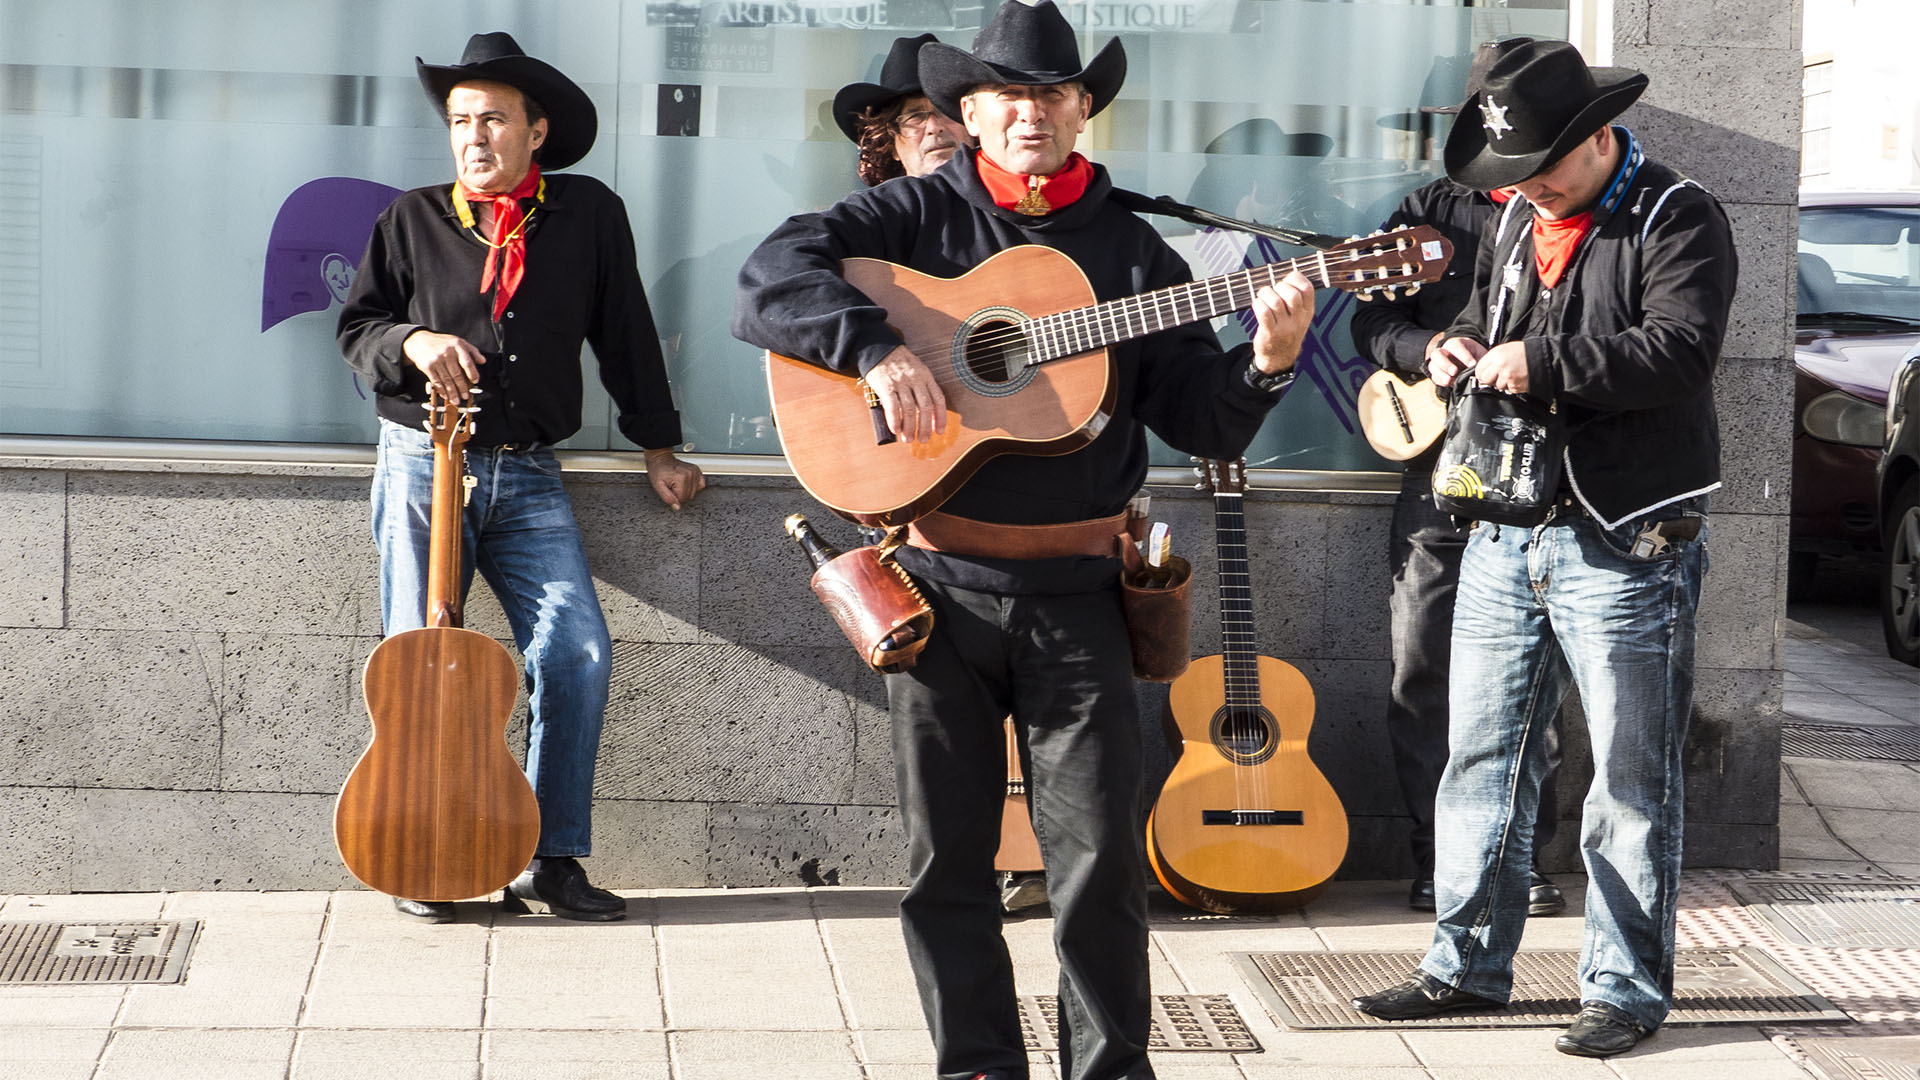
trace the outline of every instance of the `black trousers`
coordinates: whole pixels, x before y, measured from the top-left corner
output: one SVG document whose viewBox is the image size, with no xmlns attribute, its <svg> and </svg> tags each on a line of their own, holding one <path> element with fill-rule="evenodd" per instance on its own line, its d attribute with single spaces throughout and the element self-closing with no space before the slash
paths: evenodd
<svg viewBox="0 0 1920 1080">
<path fill-rule="evenodd" d="M 1019 1080 L 1029 1077 L 993 864 L 1005 799 L 1006 747 L 1002 719 L 1010 714 L 1030 762 L 1026 773 L 1033 824 L 1045 864 L 1059 964 L 1062 1075 L 1072 1080 L 1140 1080 L 1154 1076 L 1145 1051 L 1150 1025 L 1144 854 L 1140 812 L 1143 778 L 1134 689 L 1118 589 L 1062 596 L 1011 596 L 971 591 L 922 581 L 936 620 L 932 639 L 914 669 L 887 677 L 899 797 L 910 846 L 911 884 L 901 904 L 902 927 L 943 1080 L 965 1080 L 994 1069 Z"/>
<path fill-rule="evenodd" d="M 1417 876 L 1430 877 L 1434 866 L 1434 800 L 1448 756 L 1449 672 L 1453 607 L 1468 532 L 1434 506 L 1431 495 L 1431 471 L 1407 470 L 1393 510 L 1390 539 L 1392 676 L 1387 713 L 1388 733 L 1401 792 L 1413 822 L 1411 843 Z M 1555 836 L 1557 825 L 1556 781 L 1560 758 L 1558 723 L 1545 727 L 1548 770 L 1543 780 L 1533 846 L 1536 867 L 1539 854 Z"/>
</svg>

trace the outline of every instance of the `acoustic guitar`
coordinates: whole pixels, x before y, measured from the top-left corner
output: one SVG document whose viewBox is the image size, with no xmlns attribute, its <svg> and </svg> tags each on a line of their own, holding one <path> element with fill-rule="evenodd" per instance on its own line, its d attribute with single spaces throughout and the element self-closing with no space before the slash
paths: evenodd
<svg viewBox="0 0 1920 1080">
<path fill-rule="evenodd" d="M 1105 346 L 1250 307 L 1256 292 L 1297 269 L 1319 286 L 1356 292 L 1366 298 L 1438 279 L 1451 255 L 1451 244 L 1429 225 L 1354 240 L 1307 256 L 1097 304 L 1086 275 L 1069 257 L 1049 247 L 1026 245 L 1003 250 L 960 277 L 945 280 L 880 260 L 856 258 L 843 261 L 844 278 L 882 309 L 908 349 L 927 365 L 946 399 L 946 430 L 927 442 L 899 441 L 888 431 L 877 400 L 863 380 L 770 351 L 767 355 L 769 389 L 775 421 L 788 462 L 807 491 L 842 517 L 875 527 L 903 524 L 942 504 L 985 460 L 1004 452 L 1055 456 L 1079 449 L 1097 437 L 1114 411 L 1116 384 Z"/>
<path fill-rule="evenodd" d="M 1044 868 L 1035 833 L 1032 826 L 1027 788 L 1021 765 L 1017 737 L 1013 723 L 1010 717 L 1005 723 L 1008 762 L 1005 799 L 1002 812 L 1001 838 L 994 864 L 997 871 L 1017 873 L 1039 872 Z"/>
<path fill-rule="evenodd" d="M 519 672 L 511 654 L 493 638 L 461 627 L 461 520 L 467 484 L 462 463 L 475 409 L 451 404 L 435 395 L 427 406 L 434 454 L 426 627 L 391 635 L 375 648 L 364 669 L 364 694 L 373 729 L 372 741 L 347 778 L 335 808 L 335 838 L 342 860 L 356 879 L 382 893 L 419 901 L 448 901 L 481 896 L 503 888 L 529 865 L 540 836 L 540 813 L 531 785 L 507 748 L 505 733 L 517 695 Z"/>
<path fill-rule="evenodd" d="M 1391 371 L 1382 368 L 1366 378 L 1358 394 L 1357 411 L 1364 434 L 1375 451 L 1389 460 L 1406 461 L 1424 452 L 1445 432 L 1447 407 L 1435 383 L 1429 378 L 1410 383 Z"/>
<path fill-rule="evenodd" d="M 1348 844 L 1348 821 L 1341 801 L 1307 754 L 1315 698 L 1306 677 L 1294 666 L 1256 653 L 1243 506 L 1244 462 L 1205 462 L 1202 470 L 1214 494 L 1223 654 L 1199 658 L 1170 687 L 1168 736 L 1178 758 L 1149 818 L 1145 833 L 1148 860 L 1168 893 L 1189 906 L 1224 914 L 1268 912 L 1301 906 L 1316 896 L 1342 863 Z"/>
</svg>

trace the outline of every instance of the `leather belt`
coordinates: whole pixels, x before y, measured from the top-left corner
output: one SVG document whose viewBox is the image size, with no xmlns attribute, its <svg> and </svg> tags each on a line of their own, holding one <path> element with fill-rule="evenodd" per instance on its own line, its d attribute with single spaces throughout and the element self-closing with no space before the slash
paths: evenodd
<svg viewBox="0 0 1920 1080">
<path fill-rule="evenodd" d="M 1014 525 L 985 522 L 936 511 L 920 517 L 908 526 L 908 544 L 923 549 L 954 554 L 1011 559 L 1036 559 L 1075 556 L 1114 557 L 1117 553 L 1115 537 L 1127 532 L 1128 514 L 1124 512 L 1105 518 L 1046 525 Z"/>
</svg>

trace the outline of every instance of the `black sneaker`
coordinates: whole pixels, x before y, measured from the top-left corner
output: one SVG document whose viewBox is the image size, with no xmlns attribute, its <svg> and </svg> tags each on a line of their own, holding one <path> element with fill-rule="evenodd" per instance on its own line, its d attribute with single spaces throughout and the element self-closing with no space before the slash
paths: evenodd
<svg viewBox="0 0 1920 1080">
<path fill-rule="evenodd" d="M 1404 1020 L 1423 1019 L 1448 1012 L 1466 1010 L 1496 1010 L 1506 1008 L 1505 1003 L 1460 990 L 1436 979 L 1423 971 L 1416 971 L 1407 981 L 1377 993 L 1351 999 L 1350 1005 L 1359 1012 L 1384 1020 Z"/>
<path fill-rule="evenodd" d="M 1565 1054 L 1597 1058 L 1614 1056 L 1630 1049 L 1649 1034 L 1646 1027 L 1615 1006 L 1601 1001 L 1584 1002 L 1581 1012 L 1567 1030 L 1555 1042 L 1556 1049 Z"/>
</svg>

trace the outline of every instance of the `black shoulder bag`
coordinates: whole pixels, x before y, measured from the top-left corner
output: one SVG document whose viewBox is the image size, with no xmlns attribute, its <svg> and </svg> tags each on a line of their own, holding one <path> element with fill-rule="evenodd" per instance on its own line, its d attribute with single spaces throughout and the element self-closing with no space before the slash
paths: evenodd
<svg viewBox="0 0 1920 1080">
<path fill-rule="evenodd" d="M 1525 527 L 1537 525 L 1546 519 L 1558 481 L 1567 435 L 1557 404 L 1487 388 L 1466 372 L 1452 387 L 1443 445 L 1433 473 L 1433 494 L 1436 508 L 1460 518 Z"/>
</svg>

